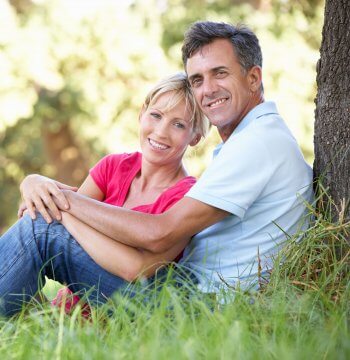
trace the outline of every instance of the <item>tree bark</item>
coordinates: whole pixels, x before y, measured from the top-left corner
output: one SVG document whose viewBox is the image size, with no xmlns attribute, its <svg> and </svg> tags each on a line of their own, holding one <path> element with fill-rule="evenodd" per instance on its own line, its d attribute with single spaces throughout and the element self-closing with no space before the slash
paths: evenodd
<svg viewBox="0 0 350 360">
<path fill-rule="evenodd" d="M 350 0 L 326 0 L 324 25 L 322 35 L 322 42 L 320 52 L 320 59 L 317 65 L 317 82 L 318 90 L 316 100 L 315 123 L 315 134 L 314 138 L 315 152 L 314 172 L 315 176 L 327 190 L 327 194 L 331 197 L 333 204 L 331 208 L 331 215 L 333 219 L 342 221 L 350 219 L 350 208 L 349 204 L 350 194 L 350 120 L 349 116 L 350 100 Z"/>
</svg>

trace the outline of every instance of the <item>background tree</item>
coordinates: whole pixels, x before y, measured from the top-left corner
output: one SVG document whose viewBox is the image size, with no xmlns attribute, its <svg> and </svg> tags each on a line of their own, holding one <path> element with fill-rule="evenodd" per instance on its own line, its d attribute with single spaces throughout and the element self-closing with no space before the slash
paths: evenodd
<svg viewBox="0 0 350 360">
<path fill-rule="evenodd" d="M 331 208 L 333 218 L 346 219 L 350 219 L 350 106 L 350 70 L 349 66 L 350 44 L 350 2 L 346 0 L 326 0 L 325 15 L 322 36 L 322 42 L 317 70 L 317 83 L 318 89 L 316 101 L 315 124 L 315 156 L 314 169 L 315 175 L 321 181 L 335 205 Z"/>
</svg>

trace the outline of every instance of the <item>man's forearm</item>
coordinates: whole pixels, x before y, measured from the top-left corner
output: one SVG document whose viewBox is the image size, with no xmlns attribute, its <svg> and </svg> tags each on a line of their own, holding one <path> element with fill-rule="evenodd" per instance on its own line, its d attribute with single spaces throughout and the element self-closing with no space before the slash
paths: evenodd
<svg viewBox="0 0 350 360">
<path fill-rule="evenodd" d="M 131 246 L 145 249 L 154 252 L 162 252 L 164 248 L 159 249 L 159 245 L 166 234 L 166 230 L 157 215 L 151 215 L 114 206 L 95 200 L 89 198 L 79 194 L 67 191 L 66 195 L 70 205 L 68 212 L 77 218 L 98 231 L 115 240 Z M 168 243 L 169 247 L 173 244 Z"/>
<path fill-rule="evenodd" d="M 197 200 L 186 197 L 177 202 L 173 207 L 162 214 L 157 215 L 138 212 L 114 206 L 100 202 L 70 191 L 65 191 L 65 193 L 70 205 L 68 212 L 80 220 L 98 231 L 115 240 L 127 245 L 144 249 L 156 253 L 164 253 L 181 242 L 185 242 L 198 232 L 225 218 L 229 213 L 201 202 Z"/>
<path fill-rule="evenodd" d="M 159 267 L 172 261 L 181 251 L 185 247 L 186 243 L 179 242 L 176 246 L 166 253 L 155 254 L 145 250 L 128 246 L 112 239 L 94 229 L 68 213 L 62 211 L 62 223 L 69 232 L 91 257 L 94 261 L 106 270 L 111 273 L 122 278 L 127 281 L 135 281 L 140 275 L 145 276 L 152 276 Z"/>
</svg>

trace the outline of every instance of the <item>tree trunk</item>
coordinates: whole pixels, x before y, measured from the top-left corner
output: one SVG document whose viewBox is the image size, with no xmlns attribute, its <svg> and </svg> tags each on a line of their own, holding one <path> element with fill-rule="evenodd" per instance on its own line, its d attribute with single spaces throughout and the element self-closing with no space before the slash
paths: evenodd
<svg viewBox="0 0 350 360">
<path fill-rule="evenodd" d="M 52 132 L 47 125 L 48 121 L 43 121 L 42 133 L 45 152 L 48 162 L 55 169 L 55 173 L 51 176 L 57 180 L 70 185 L 79 186 L 88 174 L 88 167 L 86 158 L 83 155 L 81 147 L 77 144 L 71 131 L 68 123 L 63 123 L 58 131 Z"/>
<path fill-rule="evenodd" d="M 331 215 L 333 219 L 342 221 L 350 218 L 350 208 L 349 204 L 350 192 L 350 120 L 349 116 L 350 100 L 350 0 L 326 0 L 324 25 L 322 35 L 322 42 L 320 52 L 320 59 L 317 65 L 317 81 L 318 91 L 316 99 L 315 126 L 315 134 L 314 138 L 315 148 L 315 155 L 314 170 L 315 178 L 320 180 L 321 184 L 327 189 L 327 193 L 333 201 L 331 208 Z"/>
</svg>

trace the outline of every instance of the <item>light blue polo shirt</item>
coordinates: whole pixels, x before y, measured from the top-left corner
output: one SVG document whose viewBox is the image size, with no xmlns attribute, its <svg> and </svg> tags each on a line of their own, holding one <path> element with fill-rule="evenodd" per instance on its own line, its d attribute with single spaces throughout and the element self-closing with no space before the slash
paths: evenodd
<svg viewBox="0 0 350 360">
<path fill-rule="evenodd" d="M 218 145 L 214 152 L 214 160 L 186 196 L 193 198 L 231 213 L 228 217 L 194 236 L 185 251 L 182 264 L 193 269 L 200 281 L 200 288 L 204 291 L 212 292 L 221 288 L 224 284 L 220 277 L 234 287 L 238 280 L 241 287 L 246 287 L 252 283 L 252 279 L 257 281 L 259 251 L 263 271 L 271 267 L 271 257 L 286 240 L 291 235 L 307 225 L 305 201 L 313 202 L 312 180 L 312 169 L 305 161 L 297 143 L 278 112 L 273 102 L 264 102 L 251 110 L 240 123 L 226 142 Z"/>
</svg>

